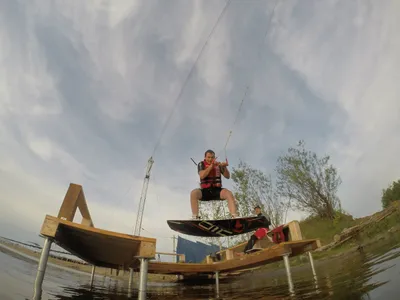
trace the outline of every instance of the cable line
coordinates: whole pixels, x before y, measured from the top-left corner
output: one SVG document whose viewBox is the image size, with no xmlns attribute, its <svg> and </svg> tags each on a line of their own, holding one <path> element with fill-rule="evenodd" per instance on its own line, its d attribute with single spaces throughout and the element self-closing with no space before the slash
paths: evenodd
<svg viewBox="0 0 400 300">
<path fill-rule="evenodd" d="M 165 124 L 162 129 L 161 133 L 158 139 L 153 151 L 152 156 L 153 158 L 155 153 L 158 148 L 162 138 L 169 123 L 177 106 L 177 104 L 181 97 L 183 93 L 183 91 L 187 84 L 194 71 L 197 64 L 214 32 L 219 23 L 226 11 L 228 7 L 232 0 L 228 0 L 225 5 L 211 31 L 208 36 L 197 57 L 183 84 L 181 89 L 174 103 L 173 107 L 169 116 Z"/>
</svg>

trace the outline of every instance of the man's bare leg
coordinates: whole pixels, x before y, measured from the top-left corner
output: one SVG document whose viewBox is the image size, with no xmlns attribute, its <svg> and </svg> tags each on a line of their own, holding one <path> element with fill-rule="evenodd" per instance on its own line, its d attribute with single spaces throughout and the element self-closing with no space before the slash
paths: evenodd
<svg viewBox="0 0 400 300">
<path fill-rule="evenodd" d="M 193 217 L 198 216 L 199 210 L 199 206 L 198 202 L 200 198 L 201 200 L 202 195 L 201 191 L 199 189 L 195 189 L 191 191 L 190 197 L 192 214 Z"/>
<path fill-rule="evenodd" d="M 229 211 L 233 217 L 237 217 L 237 213 L 235 201 L 233 194 L 230 190 L 226 189 L 223 189 L 220 194 L 221 199 L 227 200 L 228 202 L 228 207 Z"/>
</svg>

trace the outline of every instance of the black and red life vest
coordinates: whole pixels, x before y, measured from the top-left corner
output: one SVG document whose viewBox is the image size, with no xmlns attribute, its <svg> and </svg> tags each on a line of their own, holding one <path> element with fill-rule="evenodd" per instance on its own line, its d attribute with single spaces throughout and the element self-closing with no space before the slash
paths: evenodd
<svg viewBox="0 0 400 300">
<path fill-rule="evenodd" d="M 221 172 L 220 167 L 218 166 L 214 166 L 214 167 L 210 172 L 206 178 L 200 180 L 200 187 L 203 188 L 222 187 Z M 205 161 L 207 160 L 203 160 L 204 168 L 204 169 L 208 168 L 210 164 Z"/>
</svg>

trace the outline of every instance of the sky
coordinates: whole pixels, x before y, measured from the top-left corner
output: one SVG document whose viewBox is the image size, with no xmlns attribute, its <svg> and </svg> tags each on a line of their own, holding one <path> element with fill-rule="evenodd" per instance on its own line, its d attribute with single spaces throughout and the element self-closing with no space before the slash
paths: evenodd
<svg viewBox="0 0 400 300">
<path fill-rule="evenodd" d="M 155 152 L 142 226 L 142 235 L 157 238 L 157 251 L 172 252 L 172 232 L 165 220 L 191 218 L 189 192 L 199 184 L 196 169 L 190 158 L 200 162 L 206 149 L 212 148 L 223 158 L 223 149 L 230 130 L 232 135 L 226 148 L 231 170 L 241 160 L 272 175 L 277 158 L 303 138 L 308 148 L 321 156 L 328 154 L 342 179 L 338 194 L 344 210 L 356 217 L 368 215 L 381 209 L 381 190 L 400 177 L 399 147 L 400 143 L 400 36 L 400 1 L 319 1 L 315 0 L 257 1 L 231 1 L 225 9 L 226 1 L 160 1 L 146 0 L 90 1 L 4 0 L 0 4 L 0 235 L 16 239 L 44 242 L 38 236 L 45 214 L 56 215 L 70 183 L 82 184 L 95 227 L 127 233 L 133 233 L 147 162 L 161 137 Z M 301 219 L 301 213 L 292 211 L 287 220 Z M 247 87 L 248 91 L 236 123 L 235 118 Z M 224 180 L 225 187 L 232 188 L 232 182 Z"/>
</svg>

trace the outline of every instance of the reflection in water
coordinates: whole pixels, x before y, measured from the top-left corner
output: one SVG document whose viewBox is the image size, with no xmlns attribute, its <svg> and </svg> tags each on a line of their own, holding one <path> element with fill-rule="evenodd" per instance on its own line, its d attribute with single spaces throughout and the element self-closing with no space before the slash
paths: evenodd
<svg viewBox="0 0 400 300">
<path fill-rule="evenodd" d="M 293 290 L 294 296 L 290 295 L 285 269 L 277 270 L 255 270 L 237 277 L 220 278 L 220 288 L 219 299 L 356 299 L 396 299 L 400 290 L 397 283 L 400 267 L 400 250 L 398 242 L 394 241 L 387 245 L 378 244 L 354 253 L 341 256 L 334 259 L 315 261 L 316 278 L 308 261 L 304 266 L 292 267 Z M 128 298 L 128 282 L 102 276 L 96 276 L 93 289 L 90 289 L 90 276 L 64 271 L 49 266 L 47 270 L 43 288 L 46 293 L 44 299 L 137 299 L 138 280 L 135 275 L 134 289 Z M 30 299 L 32 295 L 32 290 L 37 264 L 11 256 L 0 252 L 0 299 Z M 189 283 L 154 283 L 148 282 L 148 299 L 216 299 L 215 281 L 211 280 L 203 280 Z"/>
</svg>

